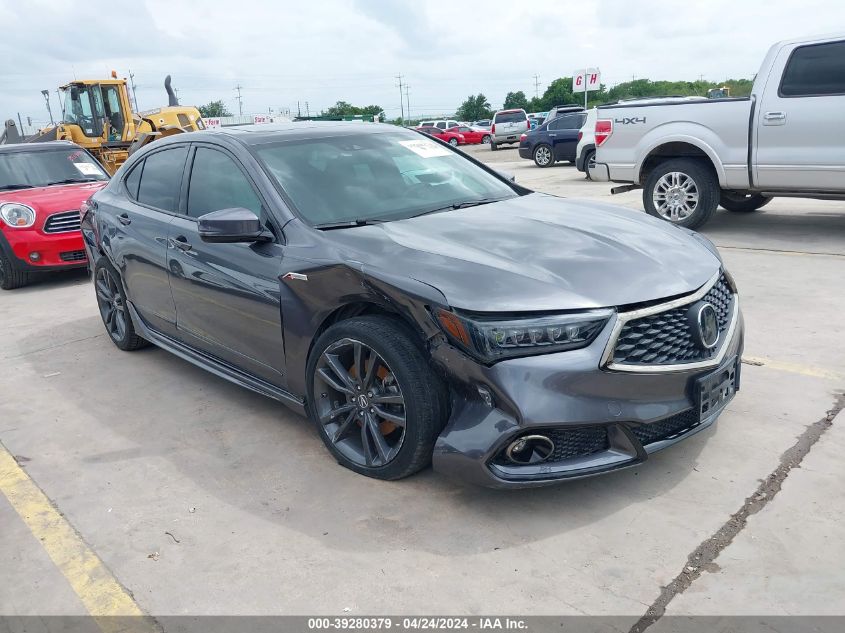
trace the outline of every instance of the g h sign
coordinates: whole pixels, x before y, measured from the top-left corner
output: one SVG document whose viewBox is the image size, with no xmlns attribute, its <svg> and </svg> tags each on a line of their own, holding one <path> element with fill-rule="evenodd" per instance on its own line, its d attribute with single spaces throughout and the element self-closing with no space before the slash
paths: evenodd
<svg viewBox="0 0 845 633">
<path fill-rule="evenodd" d="M 579 92 L 600 90 L 600 72 L 598 68 L 588 68 L 576 71 L 573 76 L 573 92 L 577 93 Z"/>
</svg>

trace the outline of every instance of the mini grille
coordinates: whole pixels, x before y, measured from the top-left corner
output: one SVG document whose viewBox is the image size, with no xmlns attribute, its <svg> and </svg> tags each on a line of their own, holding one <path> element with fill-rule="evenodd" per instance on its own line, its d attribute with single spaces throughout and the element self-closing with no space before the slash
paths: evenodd
<svg viewBox="0 0 845 633">
<path fill-rule="evenodd" d="M 655 442 L 675 438 L 691 430 L 700 424 L 700 420 L 694 408 L 667 418 L 652 423 L 633 426 L 631 430 L 635 436 L 644 446 Z"/>
<path fill-rule="evenodd" d="M 79 231 L 81 223 L 79 211 L 67 211 L 49 216 L 46 221 L 43 230 L 47 233 L 55 233 Z"/>
<path fill-rule="evenodd" d="M 79 250 L 77 251 L 72 251 L 64 252 L 60 253 L 60 258 L 62 261 L 69 262 L 86 261 L 86 255 L 84 250 Z"/>
<path fill-rule="evenodd" d="M 608 435 L 605 428 L 601 426 L 589 427 L 567 429 L 535 429 L 523 435 L 546 435 L 554 444 L 554 451 L 552 456 L 546 461 L 553 462 L 569 458 L 586 456 L 609 449 Z M 504 448 L 496 457 L 495 462 L 501 464 L 512 464 L 507 457 Z M 507 445 L 512 443 L 513 439 L 508 441 Z"/>
<path fill-rule="evenodd" d="M 701 349 L 694 340 L 687 319 L 687 311 L 690 304 L 626 322 L 619 333 L 614 349 L 613 362 L 618 364 L 639 365 L 658 365 L 684 363 L 706 360 L 718 349 L 722 341 L 712 350 Z M 730 325 L 731 308 L 734 297 L 723 274 L 702 299 L 715 307 L 719 328 L 720 336 Z"/>
</svg>

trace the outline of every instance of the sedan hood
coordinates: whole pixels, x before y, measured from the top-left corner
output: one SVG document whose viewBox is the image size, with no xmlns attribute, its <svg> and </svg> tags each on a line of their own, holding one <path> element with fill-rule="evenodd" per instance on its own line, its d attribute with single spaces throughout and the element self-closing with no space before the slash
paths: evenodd
<svg viewBox="0 0 845 633">
<path fill-rule="evenodd" d="M 566 199 L 540 194 L 530 195 L 461 210 L 333 232 L 330 237 L 344 249 L 343 257 L 361 262 L 366 270 L 383 269 L 410 277 L 440 289 L 452 307 L 479 312 L 509 312 L 563 310 L 630 305 L 688 293 L 698 289 L 718 271 L 721 261 L 703 243 L 688 233 L 636 211 L 584 200 Z"/>
</svg>

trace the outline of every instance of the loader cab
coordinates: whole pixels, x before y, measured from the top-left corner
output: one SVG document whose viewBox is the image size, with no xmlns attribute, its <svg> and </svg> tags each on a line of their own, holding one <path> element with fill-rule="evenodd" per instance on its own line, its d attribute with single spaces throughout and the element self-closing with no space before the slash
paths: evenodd
<svg viewBox="0 0 845 633">
<path fill-rule="evenodd" d="M 132 130 L 130 125 L 131 115 L 125 83 L 116 80 L 97 82 L 74 82 L 59 89 L 64 93 L 64 123 L 77 126 L 87 138 L 101 138 L 107 142 L 118 142 L 131 140 Z"/>
</svg>

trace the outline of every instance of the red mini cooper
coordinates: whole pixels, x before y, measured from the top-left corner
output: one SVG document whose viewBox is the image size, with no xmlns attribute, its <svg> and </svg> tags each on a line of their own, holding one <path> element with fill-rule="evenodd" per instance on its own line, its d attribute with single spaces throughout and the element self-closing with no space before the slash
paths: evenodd
<svg viewBox="0 0 845 633">
<path fill-rule="evenodd" d="M 80 205 L 104 185 L 109 177 L 92 155 L 82 148 L 70 142 L 55 141 L 43 143 L 0 145 L 0 288 L 8 290 L 24 286 L 39 273 L 86 266 L 87 262 L 80 230 Z"/>
</svg>

